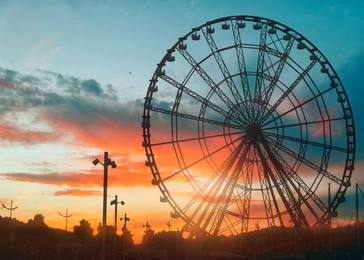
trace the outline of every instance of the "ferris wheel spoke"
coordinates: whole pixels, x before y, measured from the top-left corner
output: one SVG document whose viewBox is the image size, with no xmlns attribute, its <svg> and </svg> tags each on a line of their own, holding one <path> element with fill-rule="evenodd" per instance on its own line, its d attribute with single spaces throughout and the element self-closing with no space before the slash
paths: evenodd
<svg viewBox="0 0 364 260">
<path fill-rule="evenodd" d="M 308 185 L 303 181 L 284 159 L 283 157 L 278 154 L 273 154 L 272 150 L 268 142 L 264 142 L 264 146 L 268 153 L 275 168 L 278 169 L 282 176 L 282 180 L 284 183 L 288 181 L 298 195 L 298 203 L 294 202 L 297 206 L 300 218 L 305 217 L 300 207 L 301 204 L 305 204 L 311 213 L 314 218 L 319 221 L 320 217 L 319 216 L 308 201 L 309 198 L 318 206 L 323 213 L 327 212 L 327 207 Z M 301 191 L 301 187 L 307 195 L 305 196 Z M 307 225 L 308 224 L 307 220 L 303 222 Z"/>
<path fill-rule="evenodd" d="M 196 191 L 199 187 L 199 186 L 192 174 L 190 172 L 188 168 L 186 168 L 186 163 L 179 142 L 172 144 L 174 149 L 179 167 L 180 168 L 185 168 L 185 171 L 183 171 L 184 176 L 193 188 Z M 173 134 L 172 137 L 173 139 Z"/>
<path fill-rule="evenodd" d="M 233 24 L 233 21 L 231 21 L 232 28 L 235 47 L 237 58 L 240 75 L 241 83 L 244 96 L 244 100 L 248 100 L 249 101 L 251 100 L 251 96 L 248 77 L 247 72 L 246 63 L 244 54 L 244 50 L 240 35 L 239 26 L 240 26 L 236 20 Z"/>
<path fill-rule="evenodd" d="M 191 220 L 197 215 L 204 204 L 205 206 L 200 214 L 196 223 L 199 227 L 201 225 L 202 230 L 205 230 L 211 219 L 213 214 L 216 212 L 216 208 L 219 204 L 218 202 L 222 196 L 223 192 L 219 194 L 220 190 L 224 183 L 226 178 L 234 164 L 240 153 L 245 144 L 242 140 L 230 157 L 230 159 L 224 163 L 224 167 L 221 170 L 221 174 L 217 177 L 219 177 L 212 187 L 210 189 L 206 195 L 206 199 L 202 201 L 191 216 Z"/>
<path fill-rule="evenodd" d="M 250 142 L 244 146 L 239 158 L 234 169 L 230 177 L 224 187 L 222 192 L 221 192 L 217 202 L 214 206 L 214 212 L 210 212 L 210 214 L 205 222 L 205 228 L 215 214 L 215 216 L 211 227 L 211 231 L 213 230 L 214 234 L 217 235 L 222 223 L 227 209 L 235 188 L 235 186 L 241 174 L 242 169 L 247 157 L 247 155 L 250 149 Z M 219 211 L 217 207 L 222 207 Z"/>
<path fill-rule="evenodd" d="M 168 75 L 165 74 L 160 76 L 160 77 L 171 85 L 175 87 L 180 91 L 187 94 L 188 95 L 194 99 L 200 102 L 201 104 L 210 108 L 219 114 L 225 117 L 230 117 L 235 121 L 233 122 L 238 123 L 242 121 L 234 115 L 229 115 L 229 113 L 223 109 L 222 110 L 221 106 L 217 105 L 203 97 L 184 85 L 184 84 L 180 83 L 168 76 Z"/>
<path fill-rule="evenodd" d="M 219 152 L 231 145 L 239 141 L 244 140 L 244 137 L 242 136 L 230 142 L 211 152 L 196 160 L 190 164 L 183 168 L 173 173 L 162 179 L 163 183 L 164 182 L 175 176 L 179 174 L 185 170 L 190 168 L 195 165 L 214 155 Z"/>
<path fill-rule="evenodd" d="M 274 206 L 281 226 L 284 226 L 279 207 L 277 201 L 276 196 L 273 189 L 273 184 L 272 186 L 271 181 L 268 174 L 265 170 L 262 164 L 258 165 L 257 166 L 257 173 L 258 171 L 259 180 L 261 188 L 262 198 L 266 216 L 268 227 L 276 226 L 274 221 L 275 217 L 273 213 L 273 210 L 271 201 L 273 201 Z M 256 158 L 260 157 L 257 153 Z"/>
<path fill-rule="evenodd" d="M 248 76 L 245 58 L 243 44 L 241 40 L 240 32 L 239 27 L 243 27 L 242 23 L 235 22 L 231 21 L 234 42 L 236 53 L 238 64 L 239 72 L 239 76 L 244 97 L 244 100 L 250 102 L 252 101 L 251 91 L 250 89 Z M 244 108 L 245 111 L 248 117 L 248 121 L 252 123 L 254 115 L 251 113 L 256 110 L 254 108 L 255 105 L 251 103 L 245 103 Z"/>
<path fill-rule="evenodd" d="M 245 129 L 241 126 L 228 123 L 224 122 L 222 122 L 206 118 L 202 118 L 188 114 L 177 112 L 172 111 L 170 110 L 154 107 L 150 107 L 150 110 L 156 112 L 161 113 L 168 114 L 172 116 L 176 116 L 181 118 L 185 118 L 193 120 L 197 122 L 203 122 L 208 123 L 213 125 L 217 125 L 225 127 L 233 128 L 241 130 L 243 130 Z"/>
<path fill-rule="evenodd" d="M 320 169 L 322 171 L 321 169 L 326 169 L 327 167 L 328 161 L 330 157 L 330 150 L 328 149 L 324 149 L 323 151 L 323 155 L 321 160 Z M 317 174 L 315 178 L 311 185 L 311 187 L 312 192 L 315 192 L 318 186 L 321 183 L 322 179 L 326 176 L 323 174 Z M 302 154 L 304 154 L 304 150 L 306 149 L 306 145 L 304 146 L 300 146 L 300 151 L 295 155 L 302 155 L 299 157 L 303 157 Z M 321 203 L 319 199 L 316 199 L 316 203 L 318 204 L 321 209 L 323 209 L 326 207 L 324 203 Z M 277 141 L 278 140 L 274 140 L 269 137 L 266 138 L 269 139 L 270 139 L 273 146 L 273 144 L 279 145 Z M 280 150 L 289 149 L 286 147 L 282 147 L 284 148 L 280 147 Z M 292 156 L 290 156 L 298 161 L 301 161 Z M 335 178 L 335 176 L 331 176 L 328 178 Z M 312 186 L 313 187 L 315 188 L 312 189 Z"/>
<path fill-rule="evenodd" d="M 202 199 L 203 202 L 202 202 L 198 208 L 199 209 L 200 209 L 204 202 L 208 201 L 207 194 L 209 194 L 205 192 L 208 187 L 210 187 L 211 183 L 218 177 L 232 160 L 233 160 L 234 156 L 236 156 L 237 152 L 235 151 L 229 155 L 215 172 L 210 177 L 200 189 L 196 191 L 196 193 L 192 199 L 188 202 L 182 210 L 183 213 L 186 213 L 189 209 L 198 199 Z M 213 187 L 212 188 L 213 190 L 216 186 L 218 182 L 215 182 Z"/>
<path fill-rule="evenodd" d="M 279 187 L 276 176 L 273 175 L 272 169 L 268 163 L 265 156 L 262 151 L 258 143 L 254 143 L 255 150 L 256 150 L 261 162 L 260 175 L 260 179 L 262 190 L 261 188 L 263 199 L 264 205 L 267 217 L 268 227 L 275 226 L 274 221 L 273 209 L 272 208 L 270 196 L 272 196 L 272 200 L 281 224 L 283 224 L 283 220 L 281 216 L 276 197 L 273 188 L 275 187 L 277 191 L 279 196 L 291 218 L 291 219 L 295 219 L 295 216 L 283 191 Z"/>
<path fill-rule="evenodd" d="M 288 155 L 289 155 L 293 158 L 300 161 L 320 174 L 336 183 L 336 184 L 341 185 L 341 180 L 331 173 L 324 169 L 323 168 L 323 167 L 316 164 L 304 157 L 300 154 L 298 154 L 290 149 L 284 145 L 280 145 L 280 149 Z M 269 139 L 273 142 L 277 142 L 275 140 L 271 139 Z"/>
<path fill-rule="evenodd" d="M 239 234 L 239 233 L 236 229 L 235 227 L 241 223 L 241 222 L 240 218 L 239 220 L 233 221 L 235 222 L 229 221 L 230 225 L 226 225 L 225 227 L 221 228 L 221 231 L 220 229 L 219 234 L 223 234 L 227 231 L 231 231 L 229 232 L 232 233 L 231 230 L 232 229 L 234 229 L 235 233 L 235 234 Z M 241 216 L 235 214 L 232 212 L 227 211 L 226 214 L 229 214 L 233 216 L 238 218 L 239 217 Z"/>
<path fill-rule="evenodd" d="M 308 73 L 314 66 L 317 62 L 318 59 L 316 59 L 310 63 L 306 68 L 296 79 L 288 88 L 279 98 L 274 104 L 262 118 L 261 117 L 260 123 L 263 123 L 277 108 L 283 101 L 293 90 L 304 78 Z"/>
<path fill-rule="evenodd" d="M 285 48 L 284 52 L 280 58 L 278 66 L 274 74 L 273 79 L 272 79 L 262 95 L 262 103 L 264 104 L 264 108 L 266 108 L 269 103 L 275 87 L 282 73 L 283 69 L 293 45 L 294 41 L 295 41 L 293 36 L 288 42 Z M 260 111 L 263 112 L 263 111 L 264 110 Z M 262 114 L 264 113 L 259 113 Z"/>
<path fill-rule="evenodd" d="M 233 222 L 232 221 L 230 218 L 230 216 L 229 212 L 226 212 L 226 218 L 224 218 L 225 227 L 229 232 L 230 230 L 230 235 L 238 235 L 239 233 L 236 228 L 237 225 L 241 222 L 240 220 Z M 218 232 L 218 236 L 219 235 L 223 234 L 223 228 L 222 226 Z"/>
<path fill-rule="evenodd" d="M 335 118 L 319 120 L 315 121 L 308 122 L 304 122 L 293 124 L 279 126 L 269 127 L 262 129 L 265 133 L 268 133 L 267 130 L 272 130 L 283 129 L 293 127 L 299 127 L 306 126 L 314 124 L 321 124 L 330 123 L 336 121 L 344 120 L 343 116 L 338 118 Z M 344 148 L 333 146 L 333 150 L 341 151 L 342 152 Z M 300 142 L 303 143 L 305 143 L 305 141 Z M 327 148 L 331 147 L 332 146 L 328 146 Z M 314 145 L 313 142 L 312 145 Z M 317 146 L 319 146 L 318 144 Z M 288 138 L 287 139 L 288 141 Z"/>
<path fill-rule="evenodd" d="M 245 162 L 246 168 L 246 172 L 245 176 L 243 173 L 243 184 L 242 184 L 245 190 L 243 190 L 242 195 L 242 199 L 237 200 L 238 202 L 242 201 L 242 207 L 243 207 L 241 215 L 242 223 L 241 230 L 244 232 L 248 232 L 248 228 L 250 212 L 251 200 L 252 184 L 253 178 L 254 166 L 255 165 L 250 162 Z M 250 151 L 249 157 L 253 159 L 253 151 Z"/>
<path fill-rule="evenodd" d="M 266 45 L 273 49 L 279 52 L 280 52 L 280 49 L 285 49 L 284 44 L 281 43 L 285 40 L 283 38 L 279 38 L 276 33 L 274 34 L 268 34 L 270 41 L 270 43 Z M 276 39 L 273 39 L 272 35 L 275 35 L 276 37 Z M 280 46 L 277 46 L 277 44 L 278 42 Z M 273 44 L 274 48 L 271 47 Z"/>
<path fill-rule="evenodd" d="M 218 66 L 233 96 L 234 100 L 236 104 L 241 104 L 243 100 L 234 82 L 231 77 L 230 73 L 220 52 L 212 36 L 212 33 L 209 33 L 206 28 L 206 30 L 202 30 L 202 31 L 207 42 L 213 55 Z"/>
<path fill-rule="evenodd" d="M 346 148 L 338 147 L 339 146 L 334 146 L 330 144 L 326 144 L 312 141 L 306 140 L 303 139 L 290 136 L 277 134 L 276 133 L 266 132 L 263 134 L 266 136 L 274 137 L 290 141 L 298 143 L 305 145 L 310 145 L 326 149 L 342 152 L 346 153 L 350 151 Z"/>
<path fill-rule="evenodd" d="M 293 219 L 291 213 L 290 215 L 293 222 L 295 226 L 306 227 L 310 227 L 306 217 L 302 210 L 299 202 L 302 197 L 300 190 L 295 184 L 292 179 L 288 177 L 286 172 L 281 162 L 277 159 L 275 155 L 270 148 L 267 142 L 262 138 L 261 142 L 268 156 L 271 165 L 271 169 L 275 169 L 276 173 L 276 177 L 281 180 L 281 186 L 276 186 L 277 190 L 281 189 L 285 196 L 289 205 L 290 210 L 291 210 L 295 217 Z M 298 198 L 296 199 L 292 190 L 292 188 L 298 194 Z"/>
<path fill-rule="evenodd" d="M 262 23 L 261 27 L 260 40 L 258 56 L 258 61 L 256 71 L 256 75 L 254 91 L 254 100 L 261 100 L 261 90 L 263 82 L 262 78 L 263 80 L 262 74 L 264 69 L 265 59 L 266 40 L 267 32 L 267 25 Z"/>
<path fill-rule="evenodd" d="M 283 157 L 278 154 L 275 156 L 279 157 L 279 161 L 282 162 L 282 166 L 283 166 L 288 177 L 287 179 L 292 179 L 298 184 L 299 188 L 302 188 L 306 194 L 305 196 L 298 191 L 298 193 L 307 207 L 318 222 L 320 218 L 313 208 L 309 202 L 308 204 L 308 199 L 311 199 L 323 213 L 327 212 L 328 207 L 325 204 L 315 193 L 302 179 L 289 165 Z"/>
<path fill-rule="evenodd" d="M 195 69 L 196 71 L 205 82 L 211 89 L 225 104 L 230 110 L 233 110 L 234 106 L 234 104 L 229 98 L 218 86 L 211 78 L 201 67 L 195 60 L 187 51 L 188 50 L 184 49 L 177 48 L 178 50 L 181 54 L 191 66 L 191 67 Z"/>
<path fill-rule="evenodd" d="M 197 137 L 193 138 L 180 139 L 162 142 L 147 144 L 143 143 L 143 147 L 150 146 L 148 147 L 156 146 L 167 145 L 177 143 L 189 142 L 196 141 L 204 140 L 221 137 L 231 136 L 236 135 L 240 135 L 245 133 L 245 131 L 240 131 L 238 132 L 232 132 L 214 135 L 202 136 Z"/>
<path fill-rule="evenodd" d="M 269 124 L 277 119 L 279 119 L 288 114 L 298 109 L 303 107 L 305 105 L 313 101 L 314 101 L 325 94 L 334 89 L 330 88 L 329 88 L 325 90 L 316 95 L 313 96 L 305 101 L 300 103 L 299 105 L 295 106 L 290 109 L 289 109 L 282 113 L 280 115 L 273 119 L 267 122 L 263 122 L 265 123 L 261 126 L 265 126 Z"/>
<path fill-rule="evenodd" d="M 243 221 L 243 217 L 244 212 L 241 212 L 240 208 L 238 204 L 242 199 L 242 197 L 247 197 L 243 195 L 251 194 L 251 189 L 237 195 L 234 195 L 234 190 L 238 189 L 237 188 L 237 181 L 242 174 L 243 176 L 244 167 L 242 166 L 246 164 L 246 153 L 243 153 L 236 166 L 235 171 L 237 173 L 234 179 L 230 178 L 229 181 L 225 187 L 224 194 L 228 194 L 223 197 L 223 201 L 220 205 L 210 230 L 214 230 L 214 234 L 218 234 L 221 232 L 217 232 L 221 229 L 222 220 L 226 221 L 225 220 L 225 216 L 231 215 L 240 218 L 239 223 Z M 240 210 L 240 214 L 228 210 L 228 207 L 233 204 L 237 204 L 238 209 Z M 245 152 L 249 150 L 247 146 Z M 244 207 L 243 211 L 246 210 Z M 250 197 L 249 200 L 250 203 Z"/>
<path fill-rule="evenodd" d="M 263 131 L 271 130 L 276 129 L 292 127 L 302 126 L 314 124 L 323 124 L 328 122 L 332 122 L 342 120 L 344 120 L 344 117 L 341 117 L 337 118 L 325 119 L 313 121 L 307 122 L 302 122 L 294 124 L 286 124 L 286 125 L 270 127 L 262 128 Z"/>
<path fill-rule="evenodd" d="M 244 202 L 244 197 L 248 192 L 249 194 L 249 190 L 245 190 L 239 191 L 239 186 L 242 186 L 237 184 L 236 185 L 235 189 L 237 194 L 233 193 L 233 197 L 229 204 L 229 207 L 233 205 L 236 205 L 236 209 L 234 212 L 240 216 L 239 218 L 242 218 L 243 216 L 243 211 L 241 207 L 242 205 L 238 204 L 241 202 Z"/>
</svg>

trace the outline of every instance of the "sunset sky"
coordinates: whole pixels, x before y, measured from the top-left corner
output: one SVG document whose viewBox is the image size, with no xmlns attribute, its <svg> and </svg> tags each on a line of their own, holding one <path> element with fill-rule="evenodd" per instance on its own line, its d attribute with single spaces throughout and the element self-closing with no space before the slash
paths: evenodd
<svg viewBox="0 0 364 260">
<path fill-rule="evenodd" d="M 126 0 L 88 1 L 40 1 L 2 0 L 0 4 L 0 104 L 0 203 L 10 206 L 11 199 L 18 208 L 13 213 L 13 217 L 26 222 L 39 212 L 45 216 L 45 221 L 50 227 L 64 228 L 65 221 L 57 212 L 65 214 L 66 208 L 71 216 L 68 223 L 68 231 L 82 219 L 89 220 L 96 232 L 98 223 L 102 222 L 102 192 L 103 170 L 101 165 L 93 166 L 92 161 L 96 158 L 102 160 L 106 150 L 119 167 L 109 170 L 109 203 L 116 195 L 126 203 L 119 207 L 119 217 L 127 213 L 131 220 L 128 225 L 138 243 L 143 232 L 143 225 L 147 220 L 155 231 L 168 230 L 171 208 L 167 205 L 159 202 L 160 192 L 156 186 L 151 185 L 152 177 L 144 163 L 145 153 L 142 143 L 142 130 L 141 126 L 144 98 L 151 78 L 159 62 L 174 43 L 193 28 L 217 18 L 234 15 L 255 15 L 278 21 L 298 31 L 318 47 L 331 63 L 342 80 L 350 101 L 355 119 L 357 138 L 356 169 L 352 178 L 352 184 L 358 182 L 364 191 L 364 140 L 362 136 L 364 129 L 363 101 L 364 91 L 364 2 L 360 0 L 344 1 L 248 1 L 237 0 L 223 1 L 193 0 L 178 1 Z M 353 223 L 354 185 L 348 191 L 347 202 L 341 205 L 339 212 L 340 224 Z M 179 220 L 171 219 L 171 230 L 181 229 L 183 224 Z M 114 208 L 108 205 L 108 224 L 113 226 Z M 10 212 L 0 207 L 0 216 L 8 216 Z M 364 199 L 360 206 L 364 210 Z"/>
</svg>

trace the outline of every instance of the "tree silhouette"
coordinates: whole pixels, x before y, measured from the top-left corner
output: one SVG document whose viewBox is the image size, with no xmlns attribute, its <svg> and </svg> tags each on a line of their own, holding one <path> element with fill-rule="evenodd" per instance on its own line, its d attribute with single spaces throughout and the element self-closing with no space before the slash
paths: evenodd
<svg viewBox="0 0 364 260">
<path fill-rule="evenodd" d="M 111 225 L 107 225 L 105 226 L 106 232 L 106 237 L 109 238 L 113 238 L 114 235 L 116 231 L 115 227 Z M 102 230 L 103 228 L 100 222 L 97 228 L 98 232 L 98 234 L 96 235 L 101 236 L 102 234 Z"/>
<path fill-rule="evenodd" d="M 44 221 L 45 217 L 44 215 L 38 213 L 34 216 L 33 220 L 31 219 L 28 220 L 28 224 L 36 226 L 47 226 Z"/>
<path fill-rule="evenodd" d="M 84 219 L 83 219 L 78 223 L 80 224 L 73 227 L 74 233 L 74 235 L 80 239 L 81 239 L 82 247 L 82 259 L 85 259 L 86 255 L 85 256 L 86 248 L 86 244 L 92 239 L 93 231 L 89 222 Z"/>
<path fill-rule="evenodd" d="M 81 225 L 77 225 L 73 227 L 74 233 L 75 235 L 83 238 L 84 237 L 91 238 L 93 234 L 93 229 L 91 227 L 90 223 L 84 219 L 83 219 L 79 222 L 80 224 Z"/>
</svg>

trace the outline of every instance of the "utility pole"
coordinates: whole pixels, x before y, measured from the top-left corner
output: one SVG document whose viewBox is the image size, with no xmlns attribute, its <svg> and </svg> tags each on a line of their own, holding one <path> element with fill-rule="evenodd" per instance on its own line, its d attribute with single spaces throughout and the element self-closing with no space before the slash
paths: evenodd
<svg viewBox="0 0 364 260">
<path fill-rule="evenodd" d="M 359 186 L 357 182 L 356 185 L 356 224 L 359 225 Z"/>
<path fill-rule="evenodd" d="M 62 215 L 60 216 L 65 217 L 66 221 L 66 223 L 65 227 L 66 233 L 68 231 L 67 228 L 68 218 L 72 216 L 73 215 L 68 215 L 68 209 L 66 209 L 66 214 L 64 215 L 59 212 L 58 211 L 59 215 Z"/>
<path fill-rule="evenodd" d="M 12 211 L 18 208 L 19 207 L 13 207 L 13 200 L 11 200 L 11 204 L 10 208 L 8 207 L 3 204 L 2 205 L 4 208 L 10 211 L 10 220 L 12 217 Z"/>
<path fill-rule="evenodd" d="M 122 229 L 123 233 L 123 252 L 122 257 L 123 255 L 123 260 L 125 260 L 125 255 L 126 243 L 127 235 L 129 238 L 128 233 L 128 231 L 126 225 L 127 221 L 130 221 L 130 218 L 127 217 L 127 213 L 125 213 L 124 218 L 120 218 L 121 221 L 124 220 L 124 224 Z"/>
<path fill-rule="evenodd" d="M 146 228 L 146 230 L 145 232 L 149 231 L 151 226 L 149 224 L 147 220 L 146 225 L 144 225 L 142 226 Z"/>
<path fill-rule="evenodd" d="M 99 163 L 103 165 L 104 170 L 103 187 L 103 215 L 102 236 L 102 260 L 106 260 L 106 228 L 107 208 L 106 206 L 107 202 L 107 196 L 108 176 L 108 166 L 111 166 L 112 168 L 116 168 L 117 166 L 115 162 L 111 160 L 108 156 L 108 152 L 104 152 L 104 161 L 103 163 L 97 159 L 93 160 L 92 162 L 95 166 Z"/>
<path fill-rule="evenodd" d="M 120 218 L 121 221 L 124 220 L 123 230 L 126 230 L 127 229 L 126 225 L 127 221 L 130 221 L 130 218 L 127 217 L 127 213 L 125 213 L 124 218 Z"/>
<path fill-rule="evenodd" d="M 330 229 L 331 227 L 331 214 L 332 216 L 331 207 L 331 192 L 330 183 L 328 183 L 328 225 Z"/>
<path fill-rule="evenodd" d="M 109 203 L 111 204 L 109 205 L 115 205 L 114 222 L 115 231 L 114 236 L 114 246 L 113 244 L 114 250 L 113 250 L 114 252 L 113 259 L 116 260 L 116 249 L 117 245 L 116 241 L 117 235 L 117 204 L 120 203 L 122 205 L 126 204 L 123 202 L 125 201 L 118 201 L 118 197 L 119 196 L 115 195 L 115 199 Z"/>
<path fill-rule="evenodd" d="M 359 186 L 357 182 L 356 184 L 356 219 L 357 243 L 357 252 L 359 258 L 360 256 L 360 228 L 359 211 Z"/>
<path fill-rule="evenodd" d="M 331 232 L 332 221 L 332 217 L 334 213 L 332 210 L 331 203 L 331 185 L 332 184 L 328 183 L 328 203 L 329 207 L 328 228 L 328 237 L 329 249 L 330 253 L 332 251 L 332 247 Z"/>
<path fill-rule="evenodd" d="M 149 224 L 147 220 L 146 225 L 143 225 L 143 228 L 144 226 L 146 230 L 144 231 L 145 235 L 146 245 L 147 247 L 150 246 L 150 242 L 152 241 L 150 241 L 154 233 L 155 232 L 151 230 L 151 226 Z"/>
</svg>

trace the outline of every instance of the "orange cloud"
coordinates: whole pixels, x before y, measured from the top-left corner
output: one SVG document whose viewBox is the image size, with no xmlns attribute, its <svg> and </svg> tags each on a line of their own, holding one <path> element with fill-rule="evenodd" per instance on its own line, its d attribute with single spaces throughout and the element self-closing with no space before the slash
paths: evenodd
<svg viewBox="0 0 364 260">
<path fill-rule="evenodd" d="M 141 128 L 135 124 L 130 124 L 118 121 L 114 122 L 111 118 L 101 114 L 95 114 L 93 119 L 88 118 L 82 119 L 72 118 L 65 118 L 64 116 L 52 113 L 44 115 L 47 122 L 54 127 L 55 131 L 59 132 L 66 139 L 70 137 L 72 138 L 72 143 L 75 144 L 88 147 L 97 148 L 111 152 L 118 152 L 118 153 L 127 151 L 130 153 L 137 152 L 135 151 L 142 152 L 141 143 Z"/>
<path fill-rule="evenodd" d="M 0 175 L 5 179 L 13 181 L 23 182 L 27 182 L 59 186 L 78 187 L 99 187 L 103 186 L 103 172 L 102 168 L 89 171 L 81 172 L 54 173 L 42 174 L 20 173 L 7 173 Z M 126 170 L 116 168 L 109 171 L 108 177 L 109 187 L 132 186 L 150 186 L 151 177 L 152 176 L 144 172 L 130 172 Z"/>
<path fill-rule="evenodd" d="M 25 131 L 23 131 L 17 128 L 16 127 L 3 125 L 4 126 L 0 126 L 0 139 L 2 139 L 9 142 L 14 142 L 30 144 L 38 143 L 55 142 L 59 140 L 59 139 L 55 134 L 47 132 Z"/>
<path fill-rule="evenodd" d="M 68 190 L 57 191 L 52 194 L 55 196 L 73 196 L 84 197 L 97 196 L 101 196 L 102 193 L 99 191 L 95 190 L 91 190 L 73 189 L 66 189 Z"/>
</svg>

